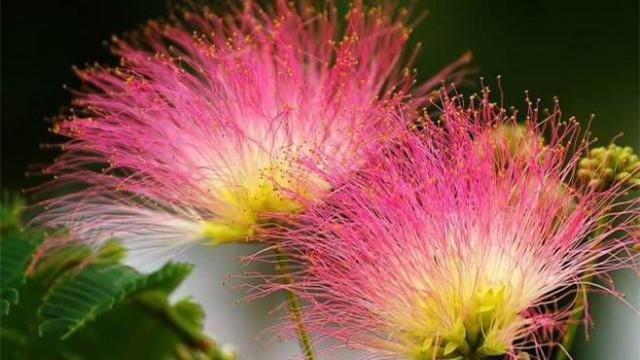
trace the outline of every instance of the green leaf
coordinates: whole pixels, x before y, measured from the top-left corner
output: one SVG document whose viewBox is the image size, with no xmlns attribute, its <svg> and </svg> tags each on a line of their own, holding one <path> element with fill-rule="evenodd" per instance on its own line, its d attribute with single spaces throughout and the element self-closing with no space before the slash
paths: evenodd
<svg viewBox="0 0 640 360">
<path fill-rule="evenodd" d="M 4 299 L 0 299 L 0 314 L 3 315 L 7 315 L 9 312 L 10 302 Z"/>
<path fill-rule="evenodd" d="M 200 305 L 194 302 L 189 298 L 185 298 L 180 300 L 174 304 L 173 309 L 176 319 L 180 322 L 186 326 L 191 327 L 191 332 L 196 332 L 202 325 L 202 321 L 204 318 L 204 312 Z"/>
<path fill-rule="evenodd" d="M 27 241 L 34 238 L 14 230 L 10 230 L 2 233 L 2 240 L 0 240 L 0 280 L 3 288 L 11 286 L 20 286 L 24 281 L 27 268 L 33 256 L 34 252 L 38 245 L 38 241 Z"/>
<path fill-rule="evenodd" d="M 60 335 L 63 339 L 68 337 L 87 323 L 94 320 L 103 313 L 108 311 L 123 299 L 141 292 L 156 291 L 160 292 L 165 296 L 173 291 L 191 271 L 191 265 L 178 263 L 168 263 L 159 270 L 148 275 L 142 275 L 130 267 L 116 263 L 105 262 L 86 266 L 77 273 L 69 273 L 59 279 L 49 290 L 39 311 L 40 315 L 45 319 L 39 327 L 41 335 L 54 334 Z"/>
<path fill-rule="evenodd" d="M 90 265 L 84 268 L 78 274 L 70 273 L 66 274 L 55 283 L 49 290 L 39 311 L 40 316 L 45 319 L 39 327 L 40 334 L 45 335 L 54 333 L 66 338 L 90 321 L 94 320 L 100 314 L 112 308 L 115 304 L 126 296 L 128 289 L 132 289 L 140 279 L 140 275 L 134 270 L 126 266 L 110 264 L 106 265 Z"/>
<path fill-rule="evenodd" d="M 21 227 L 20 220 L 20 216 L 24 207 L 24 203 L 22 199 L 9 193 L 3 191 L 1 196 L 0 217 L 0 230 L 4 232 L 9 229 L 13 229 Z"/>
<path fill-rule="evenodd" d="M 9 311 L 10 305 L 17 305 L 19 298 L 19 294 L 16 288 L 5 288 L 0 290 L 0 314 L 7 315 Z"/>
<path fill-rule="evenodd" d="M 185 298 L 173 304 L 169 300 L 170 295 L 191 272 L 192 265 L 180 263 L 169 263 L 153 273 L 143 274 L 121 263 L 125 253 L 116 240 L 108 241 L 95 252 L 78 241 L 68 242 L 66 246 L 47 249 L 46 256 L 41 256 L 39 246 L 43 243 L 44 233 L 36 229 L 24 231 L 17 216 L 20 210 L 2 208 L 2 241 L 0 245 L 0 274 L 2 278 L 0 293 L 0 311 L 3 315 L 0 330 L 0 359 L 92 359 L 200 359 L 231 360 L 236 356 L 223 350 L 202 331 L 203 311 L 198 305 Z M 35 263 L 33 254 L 39 254 Z"/>
<path fill-rule="evenodd" d="M 191 272 L 193 268 L 192 264 L 169 262 L 160 269 L 148 275 L 141 278 L 136 288 L 137 292 L 144 291 L 157 290 L 166 293 L 170 293 L 174 291 Z"/>
<path fill-rule="evenodd" d="M 27 269 L 33 258 L 36 249 L 42 241 L 43 237 L 42 232 L 34 230 L 26 232 L 20 228 L 18 219 L 14 218 L 18 216 L 19 211 L 15 210 L 6 210 L 3 205 L 1 218 L 2 222 L 0 236 L 0 314 L 5 315 L 9 313 L 11 305 L 17 305 L 19 297 L 19 291 L 25 281 Z"/>
</svg>

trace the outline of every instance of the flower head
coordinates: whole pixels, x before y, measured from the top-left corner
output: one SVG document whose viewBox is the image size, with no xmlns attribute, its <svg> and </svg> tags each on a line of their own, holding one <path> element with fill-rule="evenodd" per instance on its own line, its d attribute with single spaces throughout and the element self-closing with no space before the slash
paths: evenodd
<svg viewBox="0 0 640 360">
<path fill-rule="evenodd" d="M 45 171 L 58 177 L 52 184 L 65 195 L 44 201 L 46 211 L 37 219 L 51 226 L 64 226 L 88 239 L 98 240 L 115 236 L 137 248 L 165 248 L 207 241 L 215 243 L 244 240 L 253 234 L 265 211 L 291 212 L 300 209 L 300 198 L 318 198 L 328 185 L 302 168 L 298 163 L 340 164 L 342 169 L 357 167 L 362 153 L 390 135 L 393 109 L 408 96 L 413 79 L 401 60 L 409 29 L 402 23 L 408 14 L 386 5 L 365 9 L 359 0 L 350 7 L 343 30 L 331 3 L 321 12 L 303 0 L 296 3 L 279 0 L 267 11 L 250 0 L 230 15 L 219 17 L 207 9 L 181 12 L 170 22 L 152 22 L 124 39 L 113 39 L 113 52 L 122 59 L 118 68 L 95 66 L 77 71 L 86 88 L 74 92 L 73 113 L 55 124 L 54 131 L 71 139 L 63 146 L 65 153 Z"/>
<path fill-rule="evenodd" d="M 588 145 L 575 121 L 561 122 L 557 105 L 546 119 L 538 121 L 538 109 L 531 104 L 525 125 L 516 128 L 515 117 L 489 100 L 488 90 L 465 106 L 462 98 L 442 95 L 440 120 L 426 119 L 419 133 L 407 133 L 381 151 L 370 155 L 365 165 L 347 181 L 325 172 L 321 175 L 336 189 L 320 204 L 307 208 L 279 230 L 286 239 L 284 246 L 297 265 L 292 286 L 270 285 L 271 289 L 292 288 L 307 302 L 305 324 L 321 338 L 337 339 L 342 346 L 368 351 L 370 359 L 479 359 L 499 355 L 525 359 L 528 354 L 543 359 L 564 328 L 583 279 L 618 268 L 638 268 L 638 254 L 630 250 L 635 241 L 633 217 L 639 216 L 639 200 L 616 200 L 624 189 L 620 186 L 601 192 L 574 180 L 579 157 Z"/>
</svg>

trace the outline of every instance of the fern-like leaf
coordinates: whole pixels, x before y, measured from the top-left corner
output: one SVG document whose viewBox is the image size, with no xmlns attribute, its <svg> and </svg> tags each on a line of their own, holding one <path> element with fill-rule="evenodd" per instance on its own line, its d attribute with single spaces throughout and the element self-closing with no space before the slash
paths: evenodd
<svg viewBox="0 0 640 360">
<path fill-rule="evenodd" d="M 3 314 L 0 331 L 0 358 L 52 360 L 57 359 L 99 360 L 122 359 L 194 359 L 231 360 L 235 358 L 233 354 L 220 348 L 213 340 L 202 332 L 203 312 L 199 306 L 186 298 L 173 304 L 169 300 L 170 295 L 191 272 L 193 266 L 182 263 L 169 263 L 151 274 L 143 274 L 121 263 L 125 253 L 115 240 L 108 242 L 100 249 L 93 251 L 78 241 L 66 242 L 66 246 L 45 247 L 44 233 L 36 229 L 25 231 L 19 220 L 19 210 L 2 207 L 0 215 L 2 236 L 0 247 L 0 310 Z"/>
</svg>

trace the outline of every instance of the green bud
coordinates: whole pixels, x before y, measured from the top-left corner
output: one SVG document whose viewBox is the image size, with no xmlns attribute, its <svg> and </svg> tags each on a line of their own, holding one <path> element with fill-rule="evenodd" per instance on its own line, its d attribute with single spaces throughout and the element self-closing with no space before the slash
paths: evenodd
<svg viewBox="0 0 640 360">
<path fill-rule="evenodd" d="M 584 183 L 591 187 L 601 190 L 605 190 L 616 184 L 622 184 L 622 186 L 630 186 L 636 188 L 640 188 L 640 158 L 636 155 L 631 147 L 623 147 L 613 144 L 608 145 L 610 146 L 591 149 L 586 157 L 581 159 L 578 164 L 577 177 Z"/>
</svg>

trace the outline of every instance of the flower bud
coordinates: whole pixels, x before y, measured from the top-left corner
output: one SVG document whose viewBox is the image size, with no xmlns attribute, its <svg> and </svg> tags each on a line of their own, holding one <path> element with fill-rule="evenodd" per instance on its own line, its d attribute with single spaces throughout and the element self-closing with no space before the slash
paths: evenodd
<svg viewBox="0 0 640 360">
<path fill-rule="evenodd" d="M 638 189 L 640 186 L 640 160 L 631 147 L 622 147 L 615 144 L 611 144 L 607 147 L 600 147 L 592 149 L 585 158 L 580 159 L 577 174 L 579 179 L 584 183 L 601 191 L 606 190 L 615 184 L 620 184 Z"/>
</svg>

